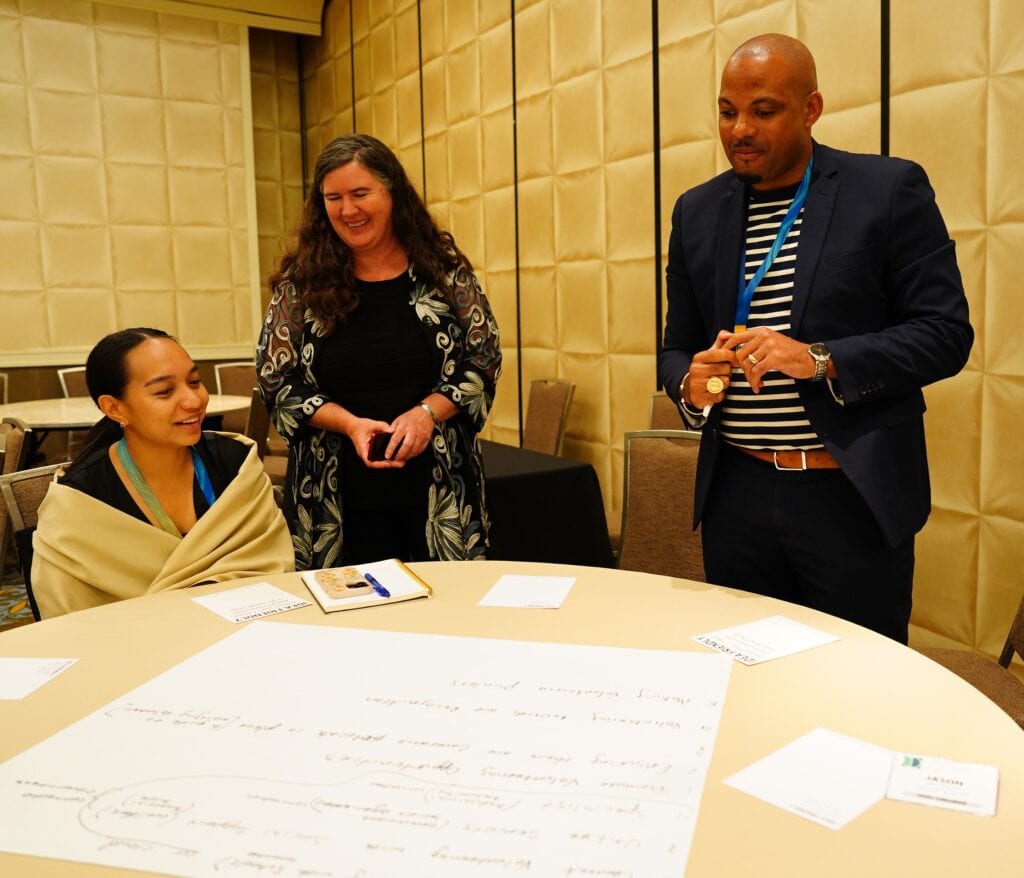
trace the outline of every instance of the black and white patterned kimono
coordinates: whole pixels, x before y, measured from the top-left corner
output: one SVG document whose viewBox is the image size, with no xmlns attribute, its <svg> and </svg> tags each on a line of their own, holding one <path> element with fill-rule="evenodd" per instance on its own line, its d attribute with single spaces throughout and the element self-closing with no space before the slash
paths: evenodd
<svg viewBox="0 0 1024 878">
<path fill-rule="evenodd" d="M 430 482 L 424 503 L 427 550 L 432 561 L 484 559 L 489 525 L 485 503 L 482 464 L 477 438 L 490 410 L 501 363 L 499 333 L 492 311 L 475 275 L 463 262 L 447 274 L 449 295 L 418 278 L 410 266 L 411 291 L 409 303 L 427 336 L 436 373 L 430 391 L 443 394 L 459 408 L 458 413 L 435 428 L 424 454 L 433 456 Z M 297 570 L 336 566 L 342 557 L 343 513 L 340 502 L 341 450 L 348 436 L 312 426 L 308 419 L 330 399 L 317 385 L 313 367 L 328 336 L 322 324 L 302 304 L 293 283 L 284 279 L 274 290 L 257 349 L 258 386 L 277 430 L 290 446 L 284 508 L 295 551 Z"/>
</svg>

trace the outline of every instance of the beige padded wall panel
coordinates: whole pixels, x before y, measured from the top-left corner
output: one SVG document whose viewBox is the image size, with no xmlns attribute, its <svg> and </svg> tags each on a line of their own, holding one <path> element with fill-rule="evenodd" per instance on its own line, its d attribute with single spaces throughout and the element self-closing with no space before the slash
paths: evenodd
<svg viewBox="0 0 1024 878">
<path fill-rule="evenodd" d="M 318 38 L 303 38 L 301 46 L 303 61 L 307 164 L 311 179 L 317 156 L 325 145 L 337 135 L 353 131 L 352 66 L 350 8 L 349 0 L 328 0 L 325 7 L 322 35 Z"/>
<path fill-rule="evenodd" d="M 806 0 L 797 5 L 797 35 L 810 46 L 815 56 L 819 86 L 824 98 L 824 112 L 813 133 L 820 142 L 855 152 L 878 153 L 880 146 L 881 125 L 880 104 L 880 74 L 881 52 L 879 3 L 860 0 L 828 0 L 816 2 Z"/>
<path fill-rule="evenodd" d="M 0 350 L 10 363 L 79 363 L 97 338 L 119 327 L 141 323 L 159 326 L 178 335 L 196 356 L 240 354 L 252 345 L 248 183 L 244 144 L 242 84 L 245 30 L 236 26 L 84 2 L 9 0 L 0 5 L 0 166 L 4 169 L 5 191 L 0 216 Z"/>
<path fill-rule="evenodd" d="M 1024 4 L 1002 0 L 947 0 L 938 4 L 907 0 L 893 6 L 891 153 L 918 160 L 926 168 L 957 248 L 976 333 L 975 346 L 964 374 L 925 391 L 930 408 L 926 420 L 933 485 L 933 514 L 919 541 L 912 643 L 953 642 L 997 654 L 1022 591 L 1024 513 L 1023 458 L 1018 437 L 1024 432 L 1024 361 L 1015 330 L 1021 319 L 1018 264 L 1024 247 L 1024 209 L 1019 194 L 1024 188 L 1016 121 L 1024 98 Z"/>
<path fill-rule="evenodd" d="M 522 374 L 524 386 L 537 377 L 560 377 L 576 383 L 564 450 L 565 455 L 592 462 L 600 478 L 609 520 L 620 517 L 622 472 L 621 445 L 623 431 L 645 425 L 646 403 L 655 380 L 652 66 L 650 5 L 646 4 L 596 3 L 585 0 L 540 0 L 516 5 L 521 290 Z"/>
<path fill-rule="evenodd" d="M 517 443 L 519 421 L 515 318 L 516 299 L 511 56 L 511 32 L 508 3 L 423 0 L 419 11 L 422 25 L 423 146 L 426 168 L 425 191 L 427 205 L 438 224 L 449 229 L 472 263 L 495 313 L 502 339 L 503 365 L 494 406 L 482 435 L 500 441 Z M 418 140 L 406 166 L 420 153 Z"/>
<path fill-rule="evenodd" d="M 419 103 L 419 70 L 417 8 L 415 2 L 406 2 L 403 8 L 397 9 L 394 17 L 393 40 L 395 56 L 393 65 L 395 82 L 388 99 L 393 106 L 394 132 L 387 140 L 394 148 L 414 185 L 421 191 L 423 187 L 421 138 L 421 117 Z"/>
<path fill-rule="evenodd" d="M 259 244 L 259 262 L 262 305 L 266 306 L 269 299 L 268 278 L 283 250 L 283 245 L 291 238 L 301 215 L 303 192 L 297 53 L 297 36 L 253 29 L 250 33 L 250 61 L 252 89 L 254 157 Z"/>
<path fill-rule="evenodd" d="M 503 374 L 486 434 L 491 439 L 511 444 L 519 444 L 519 409 L 518 387 L 520 368 L 516 348 L 516 289 L 514 136 L 512 106 L 512 31 L 508 4 L 480 2 L 478 6 L 480 73 L 481 178 L 483 214 L 483 250 L 477 265 L 501 332 L 503 351 Z"/>
</svg>

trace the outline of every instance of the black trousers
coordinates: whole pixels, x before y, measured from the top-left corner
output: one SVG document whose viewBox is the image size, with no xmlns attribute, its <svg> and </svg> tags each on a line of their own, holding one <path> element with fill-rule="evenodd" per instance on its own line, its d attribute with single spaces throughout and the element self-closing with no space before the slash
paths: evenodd
<svg viewBox="0 0 1024 878">
<path fill-rule="evenodd" d="M 848 479 L 837 469 L 779 472 L 771 462 L 763 462 L 725 445 L 721 452 L 701 524 L 707 581 L 793 602 L 857 623 L 906 644 L 911 607 L 914 560 L 914 538 L 891 548 L 869 509 Z"/>
</svg>

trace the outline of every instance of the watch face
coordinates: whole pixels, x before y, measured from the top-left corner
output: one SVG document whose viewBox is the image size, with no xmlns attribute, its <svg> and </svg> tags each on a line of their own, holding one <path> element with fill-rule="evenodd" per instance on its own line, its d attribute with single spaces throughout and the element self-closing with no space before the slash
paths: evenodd
<svg viewBox="0 0 1024 878">
<path fill-rule="evenodd" d="M 809 346 L 808 351 L 814 362 L 814 373 L 812 377 L 812 381 L 822 381 L 826 376 L 831 355 L 827 347 L 822 343 L 814 343 Z"/>
</svg>

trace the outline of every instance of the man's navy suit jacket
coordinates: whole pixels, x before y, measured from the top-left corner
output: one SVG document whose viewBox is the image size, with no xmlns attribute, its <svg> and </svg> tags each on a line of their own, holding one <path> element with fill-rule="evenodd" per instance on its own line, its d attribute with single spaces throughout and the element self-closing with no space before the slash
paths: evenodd
<svg viewBox="0 0 1024 878">
<path fill-rule="evenodd" d="M 954 249 L 923 168 L 906 160 L 841 152 L 815 143 L 812 179 L 803 211 L 794 282 L 790 336 L 806 343 L 824 342 L 832 353 L 839 379 L 832 383 L 844 402 L 836 402 L 826 382 L 795 382 L 813 428 L 871 509 L 889 543 L 895 546 L 922 529 L 930 510 L 930 491 L 923 422 L 925 404 L 921 387 L 959 372 L 966 361 L 974 338 Z M 720 329 L 733 329 L 739 265 L 746 221 L 746 186 L 730 171 L 680 195 L 674 208 L 667 272 L 668 309 L 659 374 L 668 394 L 678 402 L 679 385 L 695 353 L 710 347 Z M 703 429 L 694 502 L 694 527 L 699 522 L 710 488 L 720 442 L 721 405 L 715 405 Z"/>
</svg>

